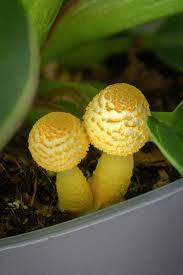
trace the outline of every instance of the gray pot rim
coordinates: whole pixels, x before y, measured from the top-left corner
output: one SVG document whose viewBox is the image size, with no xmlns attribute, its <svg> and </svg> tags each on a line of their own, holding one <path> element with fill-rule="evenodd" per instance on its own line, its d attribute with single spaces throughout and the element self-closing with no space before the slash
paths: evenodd
<svg viewBox="0 0 183 275">
<path fill-rule="evenodd" d="M 19 247 L 30 245 L 40 242 L 46 241 L 51 238 L 55 238 L 62 235 L 68 234 L 81 229 L 101 223 L 119 216 L 119 217 L 137 209 L 142 208 L 150 204 L 153 204 L 164 199 L 174 195 L 179 192 L 183 190 L 183 178 L 182 178 L 165 186 L 138 196 L 122 202 L 116 204 L 112 206 L 86 215 L 78 218 L 45 228 L 22 234 L 6 238 L 0 240 L 0 252 L 9 249 L 13 249 Z"/>
</svg>

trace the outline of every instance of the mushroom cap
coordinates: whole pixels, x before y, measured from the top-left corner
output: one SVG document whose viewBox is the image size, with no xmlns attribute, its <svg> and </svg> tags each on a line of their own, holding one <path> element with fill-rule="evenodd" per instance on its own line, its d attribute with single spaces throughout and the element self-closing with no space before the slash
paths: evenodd
<svg viewBox="0 0 183 275">
<path fill-rule="evenodd" d="M 37 121 L 30 132 L 28 141 L 29 145 L 29 149 L 31 153 L 33 158 L 39 166 L 47 170 L 55 172 L 59 172 L 65 170 L 70 169 L 77 165 L 85 156 L 87 152 L 89 145 L 89 141 L 83 125 L 79 119 L 72 115 L 68 113 L 60 112 L 53 112 L 44 116 Z"/>
<path fill-rule="evenodd" d="M 91 143 L 97 148 L 109 154 L 119 156 L 125 156 L 137 152 L 149 139 L 149 135 L 146 123 L 148 115 L 150 115 L 149 105 L 146 99 L 140 90 L 131 85 L 123 83 L 118 83 L 116 84 L 110 85 L 104 89 L 97 95 L 93 99 L 89 104 L 84 115 L 84 124 L 88 134 Z"/>
</svg>

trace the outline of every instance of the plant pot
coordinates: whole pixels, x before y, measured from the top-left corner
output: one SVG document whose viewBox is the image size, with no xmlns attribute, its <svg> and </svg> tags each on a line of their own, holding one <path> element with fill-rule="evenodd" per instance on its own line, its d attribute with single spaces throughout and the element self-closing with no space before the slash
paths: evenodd
<svg viewBox="0 0 183 275">
<path fill-rule="evenodd" d="M 166 186 L 117 204 L 113 206 L 85 216 L 60 224 L 32 232 L 0 240 L 0 263 L 2 275 L 52 275 L 50 274 L 59 275 L 88 275 L 92 274 L 99 275 L 131 275 L 135 274 L 140 275 L 179 275 L 183 274 L 183 263 L 182 259 L 183 249 L 183 221 L 182 217 L 183 205 L 183 178 Z"/>
</svg>

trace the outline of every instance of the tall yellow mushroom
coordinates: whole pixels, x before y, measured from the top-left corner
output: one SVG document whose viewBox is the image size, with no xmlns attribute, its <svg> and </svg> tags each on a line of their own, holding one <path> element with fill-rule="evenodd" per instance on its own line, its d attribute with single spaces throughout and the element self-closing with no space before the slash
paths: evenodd
<svg viewBox="0 0 183 275">
<path fill-rule="evenodd" d="M 149 135 L 146 123 L 148 115 L 150 115 L 149 105 L 143 94 L 136 87 L 123 83 L 118 83 L 109 86 L 104 89 L 97 95 L 93 99 L 89 104 L 84 115 L 84 124 L 91 143 L 97 148 L 103 152 L 99 160 L 96 168 L 91 179 L 91 186 L 94 198 L 94 208 L 99 209 L 119 201 L 125 194 L 129 186 L 134 164 L 133 159 L 133 154 L 139 150 L 149 139 Z"/>
<path fill-rule="evenodd" d="M 29 149 L 35 162 L 41 167 L 50 171 L 57 172 L 56 185 L 58 196 L 58 205 L 61 210 L 65 210 L 77 214 L 82 214 L 91 210 L 93 206 L 93 199 L 90 187 L 84 176 L 77 165 L 86 155 L 89 145 L 89 141 L 84 128 L 80 120 L 71 114 L 62 112 L 53 112 L 46 115 L 37 121 L 30 132 L 28 141 L 29 145 Z"/>
</svg>

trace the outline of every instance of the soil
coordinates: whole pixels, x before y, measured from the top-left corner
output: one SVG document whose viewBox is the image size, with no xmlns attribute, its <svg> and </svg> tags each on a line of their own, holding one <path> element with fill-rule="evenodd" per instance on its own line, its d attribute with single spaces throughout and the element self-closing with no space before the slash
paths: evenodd
<svg viewBox="0 0 183 275">
<path fill-rule="evenodd" d="M 27 139 L 29 130 L 25 124 L 18 131 L 9 143 L 0 154 L 0 238 L 11 236 L 49 226 L 75 218 L 71 213 L 61 213 L 57 208 L 57 196 L 55 186 L 55 175 L 47 172 L 36 165 L 31 157 L 27 147 Z M 49 68 L 43 72 L 44 77 L 74 80 L 77 81 L 99 81 L 107 83 L 124 82 L 130 83 L 142 90 L 148 100 L 153 111 L 172 111 L 183 98 L 183 75 L 168 68 L 149 52 L 138 53 L 135 49 L 131 49 L 128 55 L 114 56 L 108 59 L 100 66 L 92 69 L 87 69 L 80 71 L 65 71 L 59 68 L 52 66 L 51 73 Z M 179 174 L 167 161 L 155 145 L 151 143 L 147 143 L 135 156 L 135 166 L 133 175 L 130 186 L 125 198 L 128 199 L 165 185 L 179 178 Z M 79 166 L 87 177 L 91 176 L 100 155 L 99 151 L 91 147 L 86 159 L 81 162 Z M 53 101 L 55 106 L 55 99 L 53 95 Z M 45 99 L 38 99 L 43 101 Z"/>
</svg>

